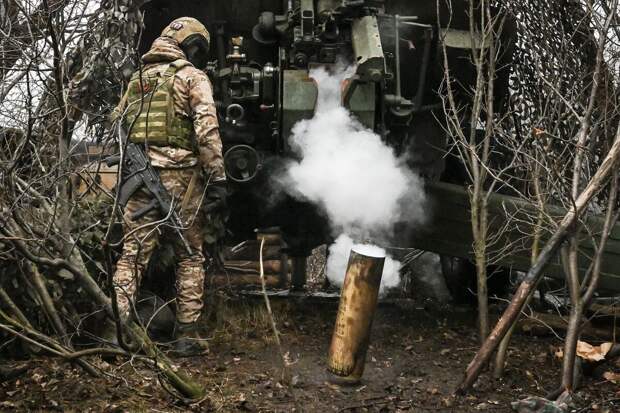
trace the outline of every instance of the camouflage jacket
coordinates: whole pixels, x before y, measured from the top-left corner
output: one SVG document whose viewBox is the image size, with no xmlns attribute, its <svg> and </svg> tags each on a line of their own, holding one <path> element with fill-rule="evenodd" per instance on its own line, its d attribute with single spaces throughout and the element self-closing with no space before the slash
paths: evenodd
<svg viewBox="0 0 620 413">
<path fill-rule="evenodd" d="M 190 65 L 179 70 L 175 75 L 173 87 L 173 102 L 176 113 L 183 116 L 188 116 L 193 122 L 199 155 L 184 149 L 167 146 L 160 147 L 150 146 L 148 153 L 153 167 L 169 169 L 192 167 L 201 164 L 210 174 L 210 183 L 226 180 L 218 121 L 211 82 L 204 72 Z M 174 39 L 166 37 L 159 37 L 153 44 L 149 52 L 141 57 L 146 69 L 153 66 L 187 58 Z M 114 111 L 113 117 L 117 118 L 123 115 L 126 107 L 126 95 Z"/>
</svg>

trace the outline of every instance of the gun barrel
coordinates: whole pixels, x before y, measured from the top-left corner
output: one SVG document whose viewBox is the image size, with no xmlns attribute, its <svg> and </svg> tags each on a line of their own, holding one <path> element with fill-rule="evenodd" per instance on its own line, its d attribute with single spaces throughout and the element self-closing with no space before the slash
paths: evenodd
<svg viewBox="0 0 620 413">
<path fill-rule="evenodd" d="M 378 82 L 385 78 L 386 68 L 385 56 L 381 40 L 378 21 L 376 16 L 365 16 L 354 20 L 352 26 L 352 44 L 355 55 L 357 58 L 357 74 L 362 81 L 367 81 Z"/>
</svg>

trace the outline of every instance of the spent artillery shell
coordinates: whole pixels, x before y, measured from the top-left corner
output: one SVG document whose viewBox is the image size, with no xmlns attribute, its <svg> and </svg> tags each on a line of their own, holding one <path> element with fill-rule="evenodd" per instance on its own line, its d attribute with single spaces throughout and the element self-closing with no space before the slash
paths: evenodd
<svg viewBox="0 0 620 413">
<path fill-rule="evenodd" d="M 328 370 L 335 375 L 336 381 L 353 384 L 359 382 L 363 374 L 366 354 L 369 342 L 372 323 L 377 304 L 382 274 L 385 260 L 385 256 L 374 256 L 362 246 L 354 248 L 351 252 L 344 283 L 342 290 L 336 322 L 329 351 Z"/>
</svg>

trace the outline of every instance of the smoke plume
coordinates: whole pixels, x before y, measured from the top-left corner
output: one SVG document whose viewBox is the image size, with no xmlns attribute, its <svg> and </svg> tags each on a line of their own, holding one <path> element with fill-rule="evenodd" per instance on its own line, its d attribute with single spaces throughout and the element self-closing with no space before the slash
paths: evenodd
<svg viewBox="0 0 620 413">
<path fill-rule="evenodd" d="M 341 103 L 341 83 L 355 72 L 353 67 L 340 68 L 330 72 L 323 68 L 312 70 L 310 75 L 319 85 L 319 101 L 315 115 L 312 119 L 299 122 L 293 129 L 290 145 L 299 155 L 300 161 L 290 162 L 284 178 L 284 187 L 296 197 L 310 201 L 322 208 L 330 220 L 336 241 L 331 247 L 327 268 L 327 275 L 333 285 L 342 285 L 351 248 L 356 244 L 372 242 L 387 246 L 393 237 L 395 224 L 403 218 L 410 222 L 423 220 L 424 195 L 420 178 L 405 166 L 404 161 L 396 157 L 392 148 L 385 144 L 379 135 L 361 125 Z M 398 286 L 400 263 L 387 256 L 381 289 Z M 386 250 L 377 247 L 380 254 L 386 255 Z"/>
<path fill-rule="evenodd" d="M 326 273 L 331 283 L 340 287 L 343 285 L 350 252 L 353 249 L 357 252 L 367 256 L 380 257 L 385 257 L 385 261 L 384 266 L 380 289 L 380 293 L 384 292 L 388 289 L 396 287 L 400 284 L 400 271 L 401 263 L 387 254 L 386 250 L 378 246 L 363 244 L 357 244 L 346 234 L 341 234 L 330 247 Z"/>
</svg>

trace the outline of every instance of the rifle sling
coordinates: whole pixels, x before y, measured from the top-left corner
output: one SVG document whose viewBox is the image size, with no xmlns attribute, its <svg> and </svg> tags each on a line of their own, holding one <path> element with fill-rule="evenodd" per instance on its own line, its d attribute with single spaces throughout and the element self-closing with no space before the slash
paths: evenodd
<svg viewBox="0 0 620 413">
<path fill-rule="evenodd" d="M 192 196 L 200 174 L 200 167 L 195 167 L 186 191 L 181 203 L 181 207 L 180 211 L 181 213 L 186 210 L 187 207 Z"/>
</svg>

